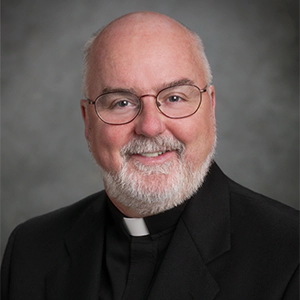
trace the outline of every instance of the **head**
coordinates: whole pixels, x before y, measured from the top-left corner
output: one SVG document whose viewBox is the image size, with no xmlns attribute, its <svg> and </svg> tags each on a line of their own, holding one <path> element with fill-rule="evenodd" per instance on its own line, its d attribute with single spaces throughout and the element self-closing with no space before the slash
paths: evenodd
<svg viewBox="0 0 300 300">
<path fill-rule="evenodd" d="M 96 113 L 94 107 L 85 100 L 81 101 L 82 114 L 85 124 L 85 134 L 91 152 L 102 172 L 105 188 L 110 199 L 119 210 L 129 217 L 138 217 L 156 214 L 180 204 L 192 196 L 201 185 L 212 161 L 216 142 L 215 117 L 215 97 L 214 88 L 211 84 L 211 73 L 200 38 L 194 33 L 174 20 L 160 14 L 148 12 L 139 12 L 124 16 L 112 22 L 90 39 L 86 46 L 83 85 L 85 96 L 89 99 L 95 100 L 99 95 L 109 91 L 129 91 L 140 97 L 141 109 L 137 117 L 127 124 L 113 125 L 103 122 Z M 207 88 L 202 94 L 202 101 L 198 110 L 193 114 L 184 118 L 170 118 L 161 113 L 158 109 L 155 96 L 165 88 L 183 83 L 195 85 L 201 90 Z"/>
</svg>

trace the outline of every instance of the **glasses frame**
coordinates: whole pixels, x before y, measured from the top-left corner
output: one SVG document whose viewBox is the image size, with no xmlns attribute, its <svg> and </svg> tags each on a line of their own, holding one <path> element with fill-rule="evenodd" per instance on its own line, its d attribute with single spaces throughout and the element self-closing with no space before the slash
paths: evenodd
<svg viewBox="0 0 300 300">
<path fill-rule="evenodd" d="M 170 86 L 165 88 L 161 90 L 156 94 L 158 95 L 149 94 L 145 94 L 141 96 L 140 97 L 133 93 L 129 92 L 124 92 L 125 94 L 127 93 L 133 95 L 139 100 L 140 106 L 140 107 L 137 113 L 131 120 L 121 123 L 113 123 L 105 121 L 98 112 L 96 104 L 97 102 L 100 98 L 101 97 L 105 95 L 116 93 L 115 91 L 103 93 L 96 97 L 94 101 L 90 99 L 86 99 L 88 103 L 89 104 L 93 105 L 96 113 L 99 119 L 106 124 L 111 125 L 123 125 L 127 124 L 131 122 L 138 117 L 141 112 L 143 108 L 143 102 L 140 100 L 145 97 L 153 97 L 156 99 L 156 107 L 160 113 L 167 117 L 167 118 L 174 119 L 181 119 L 189 117 L 193 115 L 198 111 L 200 106 L 202 102 L 202 93 L 208 92 L 207 91 L 208 85 L 207 85 L 202 89 L 195 85 L 191 84 L 178 84 L 180 85 Z M 198 105 L 195 111 L 192 113 L 188 115 L 181 117 L 172 117 L 167 115 L 162 111 L 159 109 L 160 104 L 157 100 L 157 98 L 159 94 L 168 89 L 174 87 L 179 87 L 181 86 L 190 86 L 194 87 L 198 89 L 200 94 L 200 100 Z"/>
</svg>

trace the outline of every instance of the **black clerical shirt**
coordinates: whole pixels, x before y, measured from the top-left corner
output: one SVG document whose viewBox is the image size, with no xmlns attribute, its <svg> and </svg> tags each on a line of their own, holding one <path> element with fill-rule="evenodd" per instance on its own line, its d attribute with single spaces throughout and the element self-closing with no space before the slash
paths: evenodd
<svg viewBox="0 0 300 300">
<path fill-rule="evenodd" d="M 103 259 L 103 267 L 101 271 L 99 300 L 124 300 L 128 299 L 133 300 L 139 300 L 146 299 L 153 283 L 178 221 L 186 203 L 160 214 L 144 218 L 149 234 L 144 236 L 135 237 L 130 235 L 124 223 L 124 217 L 112 203 L 108 200 L 105 249 Z"/>
</svg>

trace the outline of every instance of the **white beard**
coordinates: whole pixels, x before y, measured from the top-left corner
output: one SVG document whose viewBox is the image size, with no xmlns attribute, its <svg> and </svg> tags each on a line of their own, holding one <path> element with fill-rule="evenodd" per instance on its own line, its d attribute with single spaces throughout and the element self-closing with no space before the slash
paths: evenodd
<svg viewBox="0 0 300 300">
<path fill-rule="evenodd" d="M 194 166 L 184 160 L 184 144 L 172 137 L 159 136 L 154 138 L 139 137 L 133 140 L 120 151 L 124 161 L 120 172 L 113 174 L 104 170 L 100 166 L 106 190 L 110 198 L 115 200 L 136 213 L 141 216 L 147 216 L 159 213 L 170 209 L 182 203 L 193 195 L 199 188 L 202 184 L 212 162 L 215 153 L 216 139 L 210 152 L 199 168 L 195 170 Z M 166 163 L 154 166 L 146 166 L 136 161 L 131 161 L 130 154 L 134 153 L 162 151 L 162 149 L 169 150 L 176 150 L 178 155 L 177 159 Z"/>
</svg>

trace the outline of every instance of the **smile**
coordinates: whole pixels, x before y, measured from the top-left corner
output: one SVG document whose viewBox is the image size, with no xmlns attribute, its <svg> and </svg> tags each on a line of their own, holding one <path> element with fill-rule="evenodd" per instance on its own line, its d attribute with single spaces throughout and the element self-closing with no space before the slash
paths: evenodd
<svg viewBox="0 0 300 300">
<path fill-rule="evenodd" d="M 138 154 L 145 157 L 156 157 L 161 155 L 165 153 L 166 152 L 158 151 L 160 152 L 154 152 L 142 153 Z"/>
</svg>

